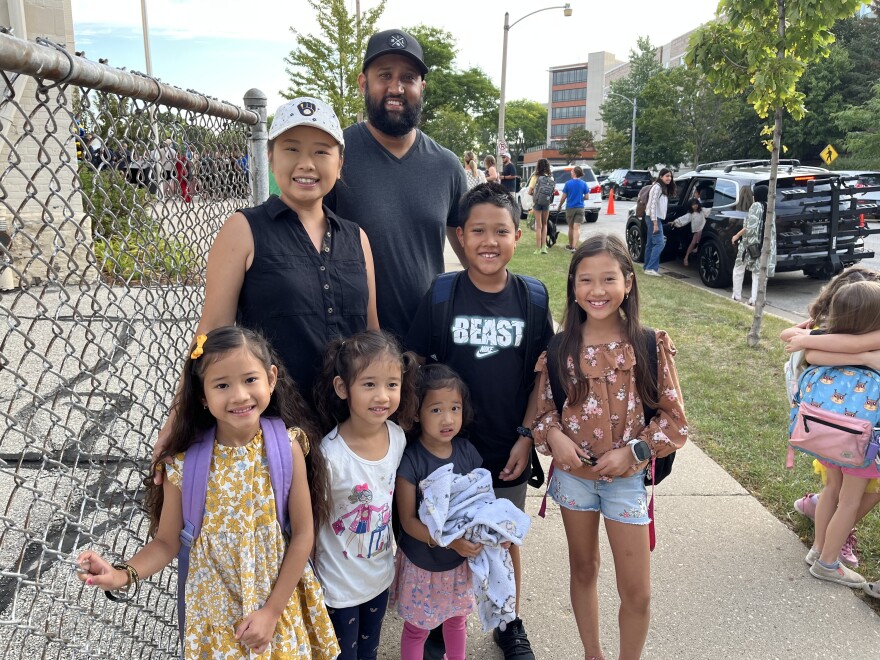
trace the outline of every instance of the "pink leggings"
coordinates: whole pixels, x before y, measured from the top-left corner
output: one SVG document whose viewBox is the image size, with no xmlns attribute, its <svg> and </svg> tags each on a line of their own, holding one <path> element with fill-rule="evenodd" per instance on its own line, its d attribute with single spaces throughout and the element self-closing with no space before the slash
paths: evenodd
<svg viewBox="0 0 880 660">
<path fill-rule="evenodd" d="M 466 646 L 466 616 L 458 616 L 445 620 L 442 625 L 444 642 L 446 649 L 446 659 L 451 660 L 465 660 Z M 401 660 L 423 660 L 424 645 L 430 631 L 422 629 L 412 625 L 408 622 L 404 622 L 401 640 Z"/>
</svg>

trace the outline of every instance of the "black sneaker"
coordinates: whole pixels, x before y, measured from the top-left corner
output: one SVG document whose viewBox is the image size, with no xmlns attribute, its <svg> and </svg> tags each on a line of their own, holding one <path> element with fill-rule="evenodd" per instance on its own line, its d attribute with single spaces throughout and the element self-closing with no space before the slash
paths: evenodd
<svg viewBox="0 0 880 660">
<path fill-rule="evenodd" d="M 517 618 L 507 624 L 504 632 L 497 628 L 493 631 L 493 638 L 495 642 L 501 649 L 504 655 L 505 660 L 536 660 L 522 622 L 521 618 Z"/>
<path fill-rule="evenodd" d="M 442 624 L 431 630 L 425 642 L 423 660 L 443 660 L 445 656 L 445 643 L 442 632 Z"/>
</svg>

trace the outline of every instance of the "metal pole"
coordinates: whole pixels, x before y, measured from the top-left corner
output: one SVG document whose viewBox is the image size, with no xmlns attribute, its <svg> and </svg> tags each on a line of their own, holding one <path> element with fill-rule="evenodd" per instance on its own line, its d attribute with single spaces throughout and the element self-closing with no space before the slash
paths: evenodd
<svg viewBox="0 0 880 660">
<path fill-rule="evenodd" d="M 632 117 L 631 138 L 631 149 L 630 170 L 634 169 L 634 155 L 635 151 L 636 129 L 637 98 L 633 98 L 633 113 Z"/>
<path fill-rule="evenodd" d="M 499 111 L 498 132 L 496 143 L 496 169 L 501 167 L 500 141 L 504 139 L 505 121 L 505 104 L 506 82 L 507 50 L 508 45 L 509 23 L 509 13 L 505 11 L 504 24 L 503 48 Z"/>
<path fill-rule="evenodd" d="M 248 91 L 244 96 L 245 107 L 259 116 L 259 121 L 251 127 L 248 148 L 249 179 L 254 205 L 262 204 L 269 197 L 269 169 L 267 144 L 268 140 L 267 125 L 267 96 L 260 90 L 255 88 Z"/>
<path fill-rule="evenodd" d="M 147 75 L 151 76 L 153 75 L 152 68 L 151 55 L 149 37 L 148 19 L 147 14 L 146 0 L 141 0 L 142 19 L 142 23 L 144 46 L 146 65 L 146 71 Z"/>
</svg>

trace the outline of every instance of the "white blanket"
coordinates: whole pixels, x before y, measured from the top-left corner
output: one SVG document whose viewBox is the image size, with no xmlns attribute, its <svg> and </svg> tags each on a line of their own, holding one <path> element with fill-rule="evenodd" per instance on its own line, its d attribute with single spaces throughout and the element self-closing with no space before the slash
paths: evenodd
<svg viewBox="0 0 880 660">
<path fill-rule="evenodd" d="M 439 468 L 419 483 L 423 498 L 418 516 L 427 527 L 432 538 L 438 545 L 446 547 L 453 541 L 462 537 L 471 542 L 483 544 L 483 550 L 474 558 L 468 559 L 472 574 L 477 609 L 484 632 L 502 626 L 516 618 L 515 581 L 510 551 L 500 546 L 507 541 L 520 546 L 530 526 L 530 518 L 507 499 L 495 499 L 490 472 L 481 467 L 466 475 L 454 475 L 452 463 Z"/>
</svg>

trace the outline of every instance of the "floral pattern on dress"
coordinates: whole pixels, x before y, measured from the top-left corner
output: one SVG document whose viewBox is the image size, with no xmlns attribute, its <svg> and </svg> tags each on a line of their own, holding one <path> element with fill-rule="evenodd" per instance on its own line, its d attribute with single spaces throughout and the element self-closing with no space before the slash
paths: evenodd
<svg viewBox="0 0 880 660">
<path fill-rule="evenodd" d="M 674 360 L 675 348 L 665 331 L 657 331 L 659 401 L 656 414 L 649 424 L 645 425 L 642 402 L 635 385 L 635 354 L 630 342 L 614 342 L 606 344 L 583 346 L 579 365 L 589 385 L 583 402 L 574 407 L 566 400 L 561 416 L 553 399 L 547 370 L 546 353 L 539 358 L 535 369 L 538 374 L 538 410 L 532 427 L 536 450 L 550 456 L 547 434 L 550 428 L 557 428 L 597 458 L 612 449 L 622 447 L 633 438 L 646 439 L 655 455 L 664 456 L 683 446 L 689 434 Z M 581 478 L 598 478 L 590 469 L 578 466 L 571 469 L 570 473 Z M 629 476 L 645 468 L 645 463 L 634 466 L 621 476 Z M 573 383 L 573 360 L 570 356 L 565 360 Z"/>
<path fill-rule="evenodd" d="M 321 586 L 308 562 L 286 609 L 276 625 L 275 636 L 267 651 L 258 655 L 248 651 L 234 636 L 235 630 L 245 616 L 261 607 L 269 597 L 286 552 L 286 541 L 277 520 L 275 500 L 262 438 L 259 436 L 243 447 L 228 447 L 215 443 L 209 477 L 202 528 L 192 547 L 185 595 L 186 621 L 184 658 L 275 660 L 312 659 L 328 660 L 337 657 L 339 649 L 334 630 L 325 607 Z M 184 456 L 181 452 L 166 469 L 169 481 L 177 487 L 181 486 Z M 289 431 L 292 440 L 301 441 L 302 430 Z"/>
</svg>

